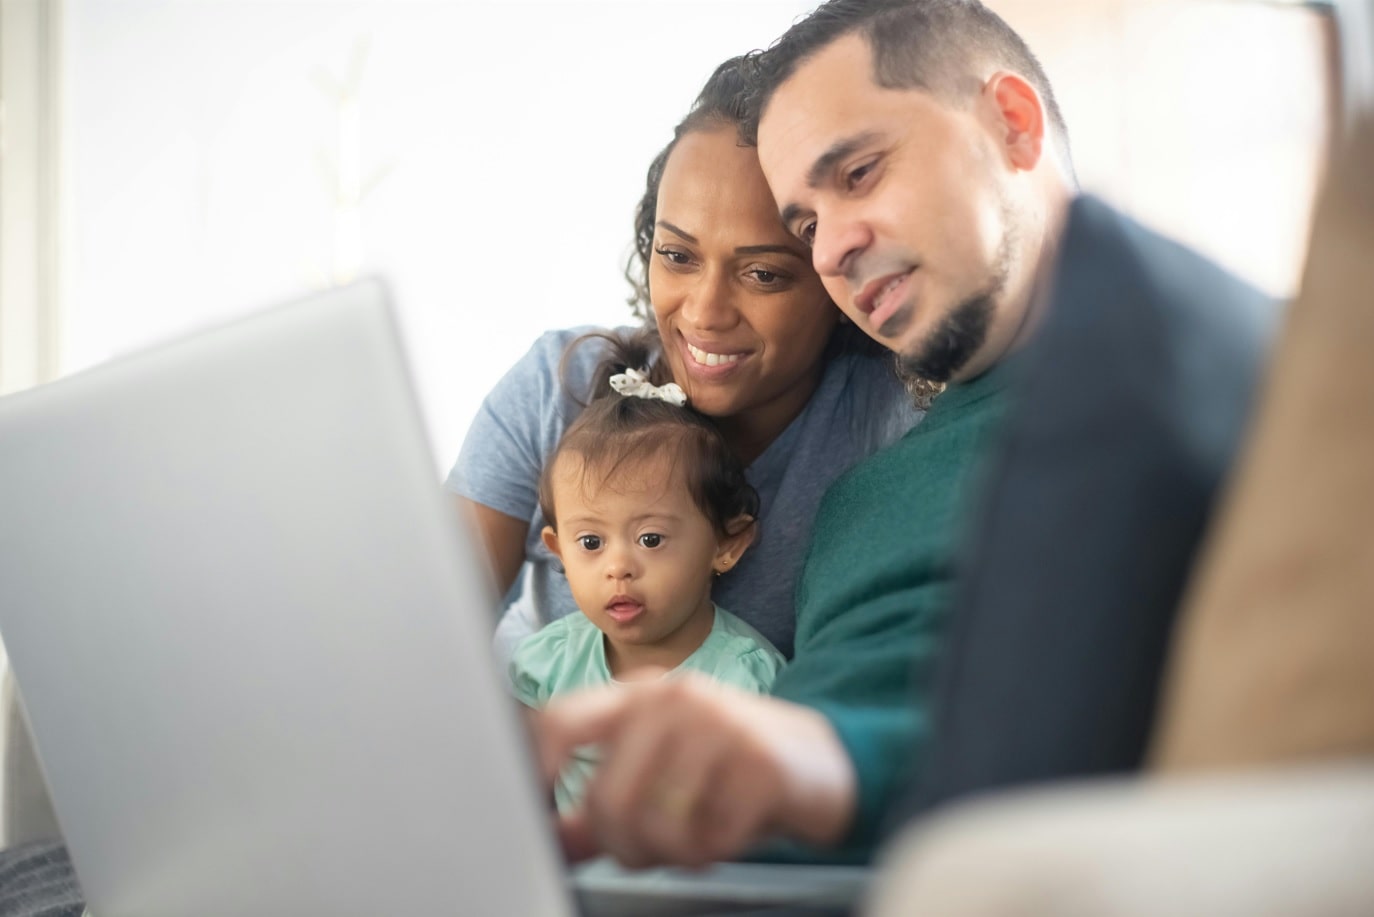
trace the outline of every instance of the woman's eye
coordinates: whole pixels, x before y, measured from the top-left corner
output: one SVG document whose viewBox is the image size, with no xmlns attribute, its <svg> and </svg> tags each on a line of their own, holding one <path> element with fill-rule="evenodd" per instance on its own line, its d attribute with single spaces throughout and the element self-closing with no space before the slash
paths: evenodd
<svg viewBox="0 0 1374 917">
<path fill-rule="evenodd" d="M 584 535 L 578 537 L 577 541 L 584 550 L 591 551 L 596 551 L 601 547 L 602 541 L 599 536 L 591 535 Z"/>
<path fill-rule="evenodd" d="M 686 253 L 668 248 L 659 248 L 655 249 L 656 253 L 672 264 L 679 265 L 684 265 L 689 263 L 690 259 Z"/>
<path fill-rule="evenodd" d="M 781 275 L 775 272 L 760 268 L 748 271 L 758 283 L 762 285 L 769 286 L 775 285 L 783 279 Z"/>
<path fill-rule="evenodd" d="M 640 536 L 638 540 L 642 547 L 651 549 L 659 547 L 662 543 L 663 539 L 662 535 L 655 533 L 647 533 Z"/>
</svg>

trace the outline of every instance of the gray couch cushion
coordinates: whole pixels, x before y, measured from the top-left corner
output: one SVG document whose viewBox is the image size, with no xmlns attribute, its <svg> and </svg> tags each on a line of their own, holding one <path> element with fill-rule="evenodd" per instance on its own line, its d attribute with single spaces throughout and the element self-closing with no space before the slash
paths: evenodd
<svg viewBox="0 0 1374 917">
<path fill-rule="evenodd" d="M 80 917 L 84 909 L 81 892 L 66 851 L 60 841 L 40 841 L 0 851 L 0 917 Z"/>
</svg>

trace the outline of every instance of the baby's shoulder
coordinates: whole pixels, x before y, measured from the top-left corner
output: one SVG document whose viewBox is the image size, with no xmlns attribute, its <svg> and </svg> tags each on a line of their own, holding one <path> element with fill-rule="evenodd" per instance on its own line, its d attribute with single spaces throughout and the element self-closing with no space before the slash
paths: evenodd
<svg viewBox="0 0 1374 917">
<path fill-rule="evenodd" d="M 740 688 L 761 693 L 766 692 L 786 663 L 785 657 L 760 632 L 738 617 L 717 606 L 716 622 L 707 640 L 692 660 L 693 666 L 716 679 Z"/>
<path fill-rule="evenodd" d="M 556 694 L 604 682 L 607 678 L 600 631 L 582 614 L 570 614 L 546 625 L 517 644 L 510 665 L 511 681 L 520 700 L 530 706 L 541 706 Z"/>
</svg>

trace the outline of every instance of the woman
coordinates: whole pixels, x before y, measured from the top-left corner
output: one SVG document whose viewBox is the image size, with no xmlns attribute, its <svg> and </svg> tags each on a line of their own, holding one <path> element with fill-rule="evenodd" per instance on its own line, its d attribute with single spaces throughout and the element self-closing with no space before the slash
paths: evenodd
<svg viewBox="0 0 1374 917">
<path fill-rule="evenodd" d="M 793 641 L 793 586 L 803 562 L 818 501 L 831 481 L 851 465 L 906 432 L 921 416 L 885 354 L 843 323 L 810 264 L 809 250 L 783 228 L 754 151 L 738 141 L 740 83 L 737 57 L 717 68 L 669 144 L 651 164 L 635 220 L 636 248 L 626 273 L 636 290 L 635 314 L 658 329 L 661 356 L 693 406 L 716 420 L 762 498 L 759 535 L 752 550 L 715 584 L 717 600 L 759 630 L 790 659 Z M 497 643 L 504 650 L 542 623 L 578 611 L 566 581 L 539 535 L 544 526 L 536 491 L 540 470 L 581 405 L 602 352 L 598 347 L 581 346 L 564 365 L 565 350 L 585 328 L 545 334 L 492 391 L 479 411 L 446 484 L 475 517 L 502 591 L 509 590 L 524 567 L 523 593 L 504 617 Z"/>
</svg>

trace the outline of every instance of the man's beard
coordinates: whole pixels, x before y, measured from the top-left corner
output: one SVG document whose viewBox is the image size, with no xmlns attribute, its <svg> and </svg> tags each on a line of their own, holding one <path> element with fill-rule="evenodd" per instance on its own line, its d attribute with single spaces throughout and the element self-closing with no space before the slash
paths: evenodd
<svg viewBox="0 0 1374 917">
<path fill-rule="evenodd" d="M 1009 275 L 1015 223 L 1008 220 L 989 279 L 982 289 L 958 303 L 912 351 L 898 354 L 898 362 L 903 372 L 936 383 L 946 383 L 964 367 L 986 342 L 990 325 Z"/>
<path fill-rule="evenodd" d="M 913 352 L 900 354 L 898 360 L 904 372 L 937 383 L 945 383 L 964 367 L 985 342 L 993 310 L 994 295 L 993 291 L 985 291 L 963 301 L 921 342 Z"/>
</svg>

